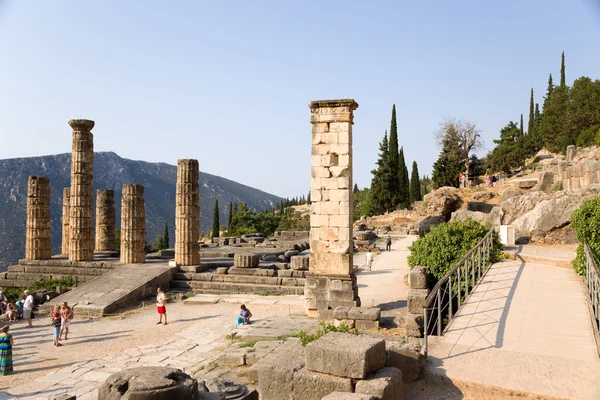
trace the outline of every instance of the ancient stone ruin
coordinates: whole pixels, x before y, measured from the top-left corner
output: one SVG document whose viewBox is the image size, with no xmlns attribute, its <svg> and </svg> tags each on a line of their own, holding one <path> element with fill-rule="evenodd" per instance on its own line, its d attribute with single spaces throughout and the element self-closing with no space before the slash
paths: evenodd
<svg viewBox="0 0 600 400">
<path fill-rule="evenodd" d="M 199 186 L 198 182 L 199 176 L 199 164 L 197 160 L 187 159 L 178 160 L 176 191 L 175 252 L 175 262 L 179 265 L 185 266 L 196 265 L 200 264 L 200 257 L 198 239 L 200 227 Z"/>
<path fill-rule="evenodd" d="M 70 235 L 69 223 L 70 215 L 69 208 L 70 210 L 70 188 L 63 188 L 62 214 L 61 220 L 62 226 L 61 254 L 68 256 L 69 255 Z"/>
<path fill-rule="evenodd" d="M 28 180 L 27 210 L 26 233 L 26 245 L 25 258 L 28 260 L 43 260 L 51 258 L 51 237 L 50 226 L 51 222 L 50 215 L 50 182 L 47 177 L 35 176 L 30 176 Z"/>
<path fill-rule="evenodd" d="M 338 306 L 356 307 L 361 306 L 353 267 L 352 220 L 352 134 L 353 112 L 359 105 L 352 99 L 335 100 L 313 101 L 309 104 L 311 112 L 312 135 L 311 166 L 311 192 L 310 241 L 311 253 L 309 273 L 305 288 L 306 309 L 309 316 L 332 320 L 334 308 Z"/>
<path fill-rule="evenodd" d="M 114 190 L 97 190 L 96 201 L 97 206 L 96 219 L 96 251 L 115 251 L 115 217 L 114 194 Z"/>
<path fill-rule="evenodd" d="M 124 184 L 122 191 L 121 228 L 121 246 L 120 261 L 125 264 L 136 263 L 145 263 L 145 210 L 143 194 L 144 194 L 144 186 L 136 184 Z"/>
</svg>

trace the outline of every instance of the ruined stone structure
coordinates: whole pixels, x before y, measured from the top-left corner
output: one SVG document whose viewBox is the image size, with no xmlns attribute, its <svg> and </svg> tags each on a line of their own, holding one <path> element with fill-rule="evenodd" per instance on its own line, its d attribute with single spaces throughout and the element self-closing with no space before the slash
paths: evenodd
<svg viewBox="0 0 600 400">
<path fill-rule="evenodd" d="M 336 307 L 353 307 L 360 306 L 356 278 L 353 271 L 352 214 L 352 136 L 353 112 L 359 105 L 352 99 L 313 101 L 309 104 L 311 111 L 312 136 L 311 179 L 311 190 L 310 243 L 311 253 L 309 275 L 306 282 L 305 290 L 306 306 L 309 316 L 328 320 L 333 319 L 333 312 Z"/>
<path fill-rule="evenodd" d="M 199 193 L 199 165 L 197 160 L 189 159 L 178 160 L 176 191 L 175 251 L 175 262 L 182 266 L 196 265 L 200 264 L 199 243 L 198 245 L 200 222 Z"/>
<path fill-rule="evenodd" d="M 114 195 L 114 190 L 97 190 L 96 203 L 96 251 L 115 251 L 115 218 Z"/>
<path fill-rule="evenodd" d="M 136 184 L 125 184 L 122 188 L 121 230 L 120 247 L 120 261 L 123 263 L 144 263 L 145 259 L 145 208 L 143 195 L 144 193 L 144 186 Z"/>
<path fill-rule="evenodd" d="M 70 207 L 70 188 L 63 188 L 62 213 L 62 235 L 61 250 L 61 254 L 68 256 L 69 252 L 70 232 L 69 223 L 70 215 L 69 211 Z"/>
<path fill-rule="evenodd" d="M 51 224 L 50 211 L 50 182 L 47 177 L 35 176 L 30 176 L 28 180 L 27 210 L 26 233 L 26 247 L 25 258 L 28 260 L 42 260 L 51 258 L 51 237 L 50 228 Z"/>
<path fill-rule="evenodd" d="M 73 119 L 68 122 L 73 130 L 71 176 L 69 219 L 70 238 L 69 249 L 69 261 L 93 261 L 94 244 L 93 203 L 93 135 L 91 131 L 94 126 L 94 121 L 82 119 Z"/>
</svg>

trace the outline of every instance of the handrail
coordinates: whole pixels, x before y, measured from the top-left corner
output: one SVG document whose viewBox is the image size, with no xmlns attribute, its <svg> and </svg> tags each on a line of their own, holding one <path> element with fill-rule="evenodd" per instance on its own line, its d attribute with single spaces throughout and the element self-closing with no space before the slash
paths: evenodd
<svg viewBox="0 0 600 400">
<path fill-rule="evenodd" d="M 494 230 L 492 228 L 486 235 L 453 266 L 436 284 L 425 300 L 424 309 L 424 344 L 423 348 L 425 356 L 427 356 L 428 344 L 428 335 L 433 334 L 441 336 L 456 314 L 488 270 L 491 264 L 491 252 L 493 245 Z"/>
<path fill-rule="evenodd" d="M 587 290 L 590 315 L 594 331 L 594 334 L 599 355 L 600 355 L 600 276 L 600 272 L 593 253 L 591 249 L 587 243 L 584 243 L 584 249 L 586 269 L 585 286 Z"/>
</svg>

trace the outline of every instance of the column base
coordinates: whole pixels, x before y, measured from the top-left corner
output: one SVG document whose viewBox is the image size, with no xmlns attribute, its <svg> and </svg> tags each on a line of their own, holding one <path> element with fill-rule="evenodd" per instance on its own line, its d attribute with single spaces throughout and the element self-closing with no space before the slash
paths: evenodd
<svg viewBox="0 0 600 400">
<path fill-rule="evenodd" d="M 333 312 L 336 307 L 360 307 L 361 303 L 358 294 L 357 280 L 355 274 L 347 275 L 311 275 L 306 278 L 305 289 L 305 308 L 308 316 L 312 318 L 317 318 L 320 320 L 333 320 Z"/>
</svg>

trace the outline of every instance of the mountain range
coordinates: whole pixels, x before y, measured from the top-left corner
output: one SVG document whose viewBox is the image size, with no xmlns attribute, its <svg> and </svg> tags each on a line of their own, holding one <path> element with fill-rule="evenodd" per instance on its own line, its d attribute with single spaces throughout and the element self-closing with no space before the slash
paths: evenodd
<svg viewBox="0 0 600 400">
<path fill-rule="evenodd" d="M 51 191 L 51 230 L 53 254 L 60 254 L 61 242 L 61 230 L 62 196 L 63 188 L 70 186 L 71 153 L 37 157 L 19 158 L 0 160 L 0 271 L 24 257 L 25 247 L 25 231 L 28 177 L 32 175 L 45 176 L 50 179 Z M 149 243 L 158 235 L 163 235 L 165 222 L 169 224 L 169 234 L 172 247 L 174 238 L 176 167 L 165 163 L 154 163 L 125 159 L 112 152 L 95 152 L 94 157 L 94 198 L 98 189 L 115 189 L 116 226 L 120 226 L 121 189 L 123 184 L 134 183 L 145 186 L 146 238 Z M 220 220 L 221 224 L 228 222 L 229 202 L 245 202 L 250 210 L 260 211 L 276 205 L 282 198 L 218 176 L 200 172 L 199 182 L 200 186 L 201 231 L 205 232 L 211 230 L 215 200 L 219 201 Z"/>
</svg>

